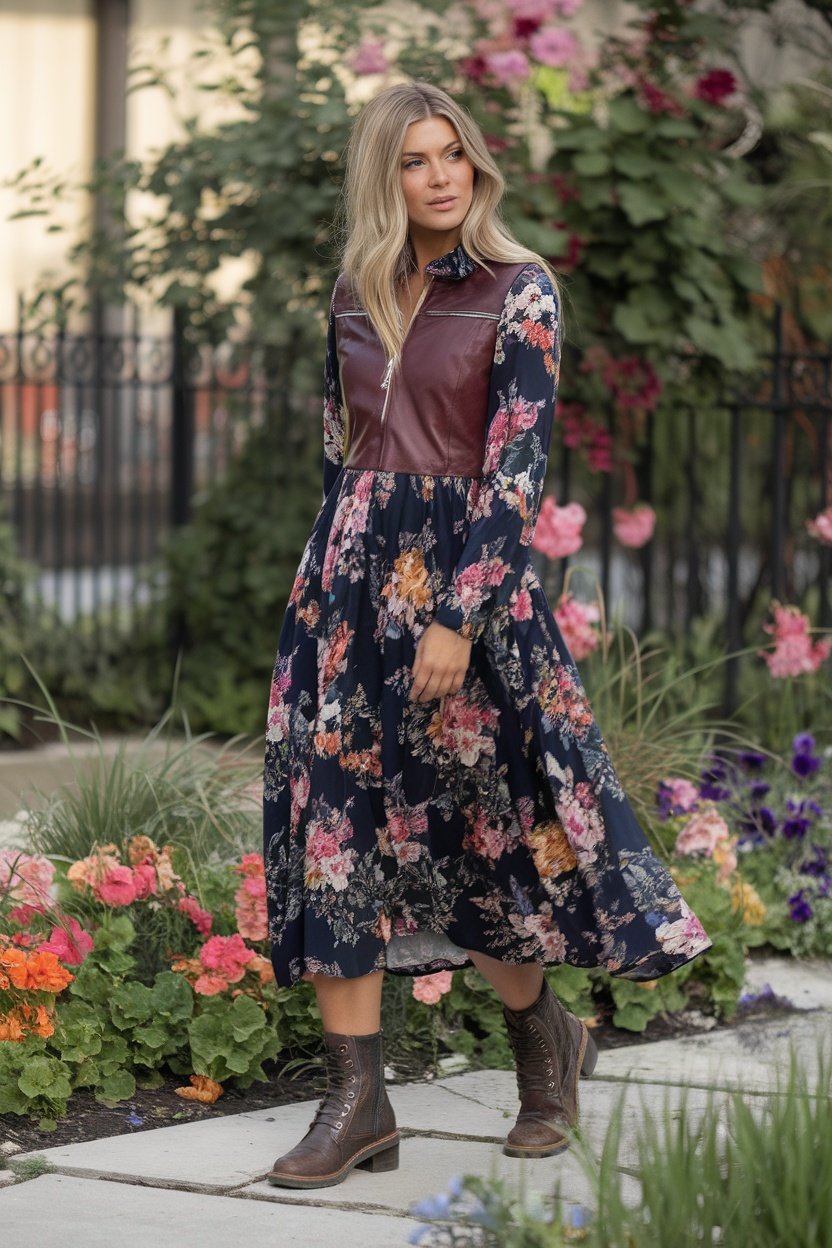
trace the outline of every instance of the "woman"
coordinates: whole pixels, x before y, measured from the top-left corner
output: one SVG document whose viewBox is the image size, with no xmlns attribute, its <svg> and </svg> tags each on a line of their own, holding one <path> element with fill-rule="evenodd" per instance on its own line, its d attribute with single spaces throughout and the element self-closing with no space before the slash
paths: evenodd
<svg viewBox="0 0 832 1248">
<path fill-rule="evenodd" d="M 578 1122 L 578 1074 L 591 1074 L 597 1053 L 585 1025 L 562 1007 L 544 980 L 543 967 L 565 962 L 644 980 L 667 974 L 710 947 L 709 939 L 648 844 L 616 777 L 577 673 L 528 556 L 546 471 L 560 357 L 559 301 L 555 275 L 543 259 L 515 241 L 497 214 L 505 183 L 471 117 L 443 91 L 422 81 L 389 86 L 362 108 L 349 140 L 344 195 L 348 233 L 330 307 L 325 369 L 324 499 L 300 564 L 279 640 L 267 722 L 264 797 L 264 851 L 273 967 L 280 986 L 311 978 L 321 1011 L 330 1083 L 307 1134 L 267 1175 L 275 1185 L 309 1188 L 339 1183 L 356 1164 L 378 1172 L 398 1165 L 398 1131 L 384 1085 L 380 1007 L 383 972 L 418 976 L 474 964 L 500 996 L 517 1067 L 520 1113 L 503 1149 L 512 1156 L 548 1156 L 568 1146 L 562 1127 Z"/>
</svg>

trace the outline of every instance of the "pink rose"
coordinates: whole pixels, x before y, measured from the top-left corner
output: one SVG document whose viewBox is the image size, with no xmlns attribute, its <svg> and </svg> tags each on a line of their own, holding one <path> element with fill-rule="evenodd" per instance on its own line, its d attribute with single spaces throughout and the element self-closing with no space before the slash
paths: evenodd
<svg viewBox="0 0 832 1248">
<path fill-rule="evenodd" d="M 832 545 L 832 505 L 820 513 L 812 520 L 806 520 L 806 526 L 810 534 L 818 540 L 825 544 Z"/>
<path fill-rule="evenodd" d="M 444 971 L 414 978 L 412 993 L 414 999 L 428 1005 L 434 1005 L 438 1003 L 441 997 L 451 990 L 453 971 Z"/>
<path fill-rule="evenodd" d="M 541 551 L 549 558 L 558 558 L 573 554 L 580 550 L 583 543 L 582 530 L 587 518 L 586 510 L 578 503 L 571 503 L 558 508 L 554 495 L 548 495 L 541 504 L 531 544 L 533 548 Z"/>
<path fill-rule="evenodd" d="M 93 885 L 93 891 L 98 899 L 111 906 L 121 906 L 131 904 L 136 898 L 136 886 L 132 870 L 128 867 L 123 865 L 116 865 L 111 867 L 107 873 L 100 881 Z"/>
<path fill-rule="evenodd" d="M 615 534 L 618 540 L 622 545 L 633 548 L 637 548 L 644 545 L 652 538 L 655 527 L 656 517 L 654 510 L 647 504 L 638 504 L 630 510 L 620 507 L 613 508 L 613 525 Z"/>
</svg>

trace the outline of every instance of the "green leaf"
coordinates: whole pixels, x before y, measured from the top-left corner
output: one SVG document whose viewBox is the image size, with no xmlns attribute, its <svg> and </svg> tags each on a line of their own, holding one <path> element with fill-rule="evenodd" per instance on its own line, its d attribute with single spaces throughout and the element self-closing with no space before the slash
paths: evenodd
<svg viewBox="0 0 832 1248">
<path fill-rule="evenodd" d="M 625 150 L 614 151 L 612 160 L 615 170 L 631 178 L 639 179 L 650 175 L 655 172 L 657 165 L 655 160 L 645 152 L 637 150 Z"/>
<path fill-rule="evenodd" d="M 632 224 L 638 226 L 665 218 L 668 214 L 667 207 L 659 200 L 654 192 L 636 184 L 622 184 L 619 188 L 619 197 L 621 205 L 626 215 Z"/>
<path fill-rule="evenodd" d="M 615 326 L 627 341 L 638 344 L 650 343 L 654 337 L 654 328 L 648 323 L 643 310 L 640 306 L 626 303 L 618 303 L 615 308 L 613 315 L 613 322 Z"/>
<path fill-rule="evenodd" d="M 611 165 L 609 154 L 600 150 L 589 152 L 581 152 L 575 156 L 572 163 L 576 172 L 583 176 L 592 177 L 604 175 L 609 172 Z"/>
<path fill-rule="evenodd" d="M 619 96 L 609 104 L 609 120 L 611 128 L 627 134 L 635 134 L 643 132 L 650 123 L 648 115 L 631 96 Z"/>
</svg>

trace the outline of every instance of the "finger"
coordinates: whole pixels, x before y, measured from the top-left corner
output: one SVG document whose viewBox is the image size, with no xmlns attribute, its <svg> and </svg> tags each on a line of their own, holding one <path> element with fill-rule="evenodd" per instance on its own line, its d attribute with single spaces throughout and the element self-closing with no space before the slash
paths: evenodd
<svg viewBox="0 0 832 1248">
<path fill-rule="evenodd" d="M 441 686 L 441 677 L 432 672 L 430 677 L 426 683 L 423 689 L 419 700 L 425 702 L 433 699 L 439 696 L 438 691 Z"/>
</svg>

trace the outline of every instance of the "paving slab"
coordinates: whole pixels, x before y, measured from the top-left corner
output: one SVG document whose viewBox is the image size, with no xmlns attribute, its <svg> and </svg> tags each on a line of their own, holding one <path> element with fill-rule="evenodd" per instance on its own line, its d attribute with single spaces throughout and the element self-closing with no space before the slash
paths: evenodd
<svg viewBox="0 0 832 1248">
<path fill-rule="evenodd" d="M 830 1016 L 827 1011 L 789 1015 L 776 1019 L 751 1019 L 734 1027 L 704 1034 L 611 1050 L 602 1053 L 593 1079 L 639 1083 L 687 1085 L 710 1088 L 737 1088 L 752 1092 L 775 1091 L 788 1072 L 790 1053 L 796 1054 L 805 1073 L 810 1080 L 817 1071 L 820 1045 L 830 1049 Z"/>
<path fill-rule="evenodd" d="M 467 1140 L 414 1136 L 402 1138 L 399 1170 L 386 1174 L 372 1175 L 365 1171 L 353 1170 L 342 1183 L 333 1187 L 317 1189 L 314 1194 L 315 1204 L 322 1207 L 348 1204 L 366 1211 L 410 1212 L 413 1203 L 445 1191 L 453 1175 L 471 1174 L 487 1178 L 501 1178 L 516 1194 L 535 1195 L 544 1199 L 557 1195 L 570 1204 L 589 1204 L 591 1189 L 576 1157 L 570 1152 L 547 1158 L 521 1159 L 508 1157 L 502 1153 L 500 1145 Z M 309 1202 L 312 1192 L 273 1186 L 265 1180 L 236 1191 L 234 1195 L 281 1202 Z M 625 1199 L 638 1200 L 638 1185 L 625 1177 L 624 1182 Z"/>
<path fill-rule="evenodd" d="M 774 957 L 748 959 L 744 984 L 744 992 L 759 993 L 768 986 L 776 995 L 786 998 L 799 1010 L 827 1009 L 832 1011 L 832 964 L 827 960 Z"/>
<path fill-rule="evenodd" d="M 0 1219 L 4 1242 L 28 1248 L 69 1248 L 83 1244 L 85 1248 L 146 1248 L 153 1244 L 177 1244 L 178 1248 L 227 1248 L 231 1244 L 241 1244 L 248 1248 L 333 1248 L 396 1248 L 407 1243 L 409 1233 L 421 1223 L 416 1219 L 297 1204 L 244 1200 L 123 1183 L 117 1184 L 59 1174 L 50 1174 L 0 1190 Z"/>
</svg>

